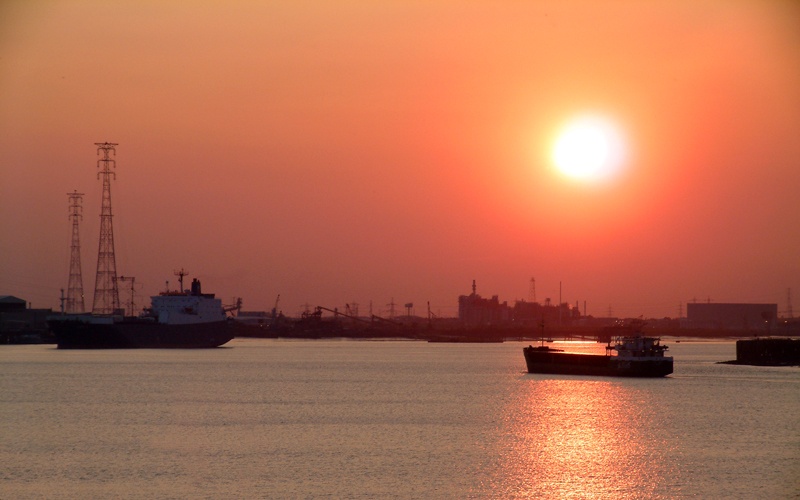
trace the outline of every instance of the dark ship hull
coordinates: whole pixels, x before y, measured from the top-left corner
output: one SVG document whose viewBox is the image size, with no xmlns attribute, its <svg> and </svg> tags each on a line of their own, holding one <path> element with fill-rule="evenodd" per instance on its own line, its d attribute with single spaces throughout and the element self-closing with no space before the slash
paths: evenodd
<svg viewBox="0 0 800 500">
<path fill-rule="evenodd" d="M 135 318 L 127 318 L 116 321 L 95 322 L 73 319 L 55 319 L 47 322 L 55 336 L 58 349 L 114 349 L 137 348 L 209 348 L 218 347 L 230 341 L 235 335 L 229 322 L 222 321 L 188 324 L 161 324 L 151 320 Z"/>
<path fill-rule="evenodd" d="M 523 351 L 529 373 L 629 377 L 663 377 L 673 372 L 673 358 L 625 359 L 621 359 L 617 356 L 587 354 L 565 353 L 561 350 L 544 347 L 525 347 Z"/>
</svg>

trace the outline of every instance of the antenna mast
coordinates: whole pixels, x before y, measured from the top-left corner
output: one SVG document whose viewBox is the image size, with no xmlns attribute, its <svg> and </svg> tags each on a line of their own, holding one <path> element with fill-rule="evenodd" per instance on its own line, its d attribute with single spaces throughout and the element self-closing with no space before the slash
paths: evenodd
<svg viewBox="0 0 800 500">
<path fill-rule="evenodd" d="M 395 308 L 396 304 L 392 296 L 391 302 L 387 305 L 389 308 L 389 317 L 394 319 L 395 315 Z"/>
<path fill-rule="evenodd" d="M 72 314 L 79 313 L 83 313 L 85 309 L 80 251 L 79 221 L 82 219 L 82 201 L 83 193 L 78 193 L 76 190 L 72 193 L 67 193 L 69 200 L 69 218 L 72 222 L 72 232 L 71 247 L 70 268 L 68 284 L 68 289 L 66 301 L 66 312 Z"/>
<path fill-rule="evenodd" d="M 174 275 L 179 277 L 179 288 L 180 286 L 179 292 L 182 293 L 185 291 L 183 282 L 183 278 L 189 274 L 182 268 L 181 267 L 180 271 L 174 271 Z"/>
<path fill-rule="evenodd" d="M 99 169 L 98 178 L 102 176 L 103 184 L 101 211 L 101 220 L 97 270 L 93 306 L 92 310 L 93 314 L 113 314 L 115 310 L 119 309 L 119 294 L 117 286 L 111 203 L 111 178 L 116 176 L 112 170 L 117 166 L 115 160 L 111 158 L 111 154 L 115 155 L 115 149 L 116 143 L 104 143 L 95 143 L 99 155 L 102 150 L 103 156 L 97 163 Z"/>
</svg>

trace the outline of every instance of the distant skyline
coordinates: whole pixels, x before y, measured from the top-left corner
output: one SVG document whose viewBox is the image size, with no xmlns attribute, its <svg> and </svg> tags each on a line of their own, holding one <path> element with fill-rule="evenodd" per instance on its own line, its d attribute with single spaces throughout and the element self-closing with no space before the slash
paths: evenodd
<svg viewBox="0 0 800 500">
<path fill-rule="evenodd" d="M 388 303 L 413 303 L 416 314 L 456 315 L 458 295 L 470 293 L 473 278 L 479 294 L 510 302 L 530 298 L 530 280 L 535 277 L 537 299 L 568 302 L 593 315 L 676 317 L 689 301 L 776 303 L 785 314 L 791 288 L 795 316 L 800 306 L 800 4 L 791 1 L 515 2 L 398 1 L 290 2 L 10 1 L 0 3 L 0 295 L 17 295 L 39 308 L 58 308 L 60 291 L 68 286 L 71 230 L 67 192 L 85 192 L 81 231 L 83 286 L 88 309 L 95 285 L 102 185 L 97 176 L 96 142 L 118 142 L 112 194 L 117 273 L 137 278 L 139 302 L 178 282 L 173 272 L 182 268 L 227 303 L 241 296 L 245 310 L 270 310 L 280 294 L 280 310 L 297 315 L 306 304 L 335 308 L 358 302 L 360 311 L 388 315 Z M 613 141 L 592 128 L 581 128 L 572 142 L 564 132 L 587 116 L 613 131 Z M 588 161 L 594 173 L 579 172 Z"/>
</svg>

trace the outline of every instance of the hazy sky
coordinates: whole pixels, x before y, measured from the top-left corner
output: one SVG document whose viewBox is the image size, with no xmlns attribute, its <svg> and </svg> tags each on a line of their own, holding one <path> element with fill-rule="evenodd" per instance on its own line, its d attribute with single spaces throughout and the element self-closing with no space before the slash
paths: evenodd
<svg viewBox="0 0 800 500">
<path fill-rule="evenodd" d="M 499 295 L 501 300 L 530 299 L 530 278 L 536 278 L 536 299 L 563 299 L 596 316 L 676 316 L 688 300 L 777 303 L 784 312 L 790 287 L 800 310 L 800 6 L 791 1 L 333 1 L 9 1 L 0 3 L 0 293 L 23 297 L 37 307 L 58 307 L 60 290 L 68 285 L 71 230 L 66 192 L 85 192 L 81 232 L 84 292 L 90 309 L 95 281 L 102 184 L 97 177 L 95 142 L 117 142 L 117 177 L 112 186 L 117 273 L 135 278 L 145 296 L 177 284 L 173 271 L 184 268 L 227 303 L 242 296 L 245 309 L 270 309 L 280 293 L 280 309 L 293 316 L 306 304 L 340 307 L 357 302 L 361 313 L 388 314 L 388 302 L 414 303 L 416 313 L 457 314 L 457 295 L 469 293 L 473 278 L 483 296 Z M 608 182 L 584 182 L 561 175 L 550 157 L 560 130 L 571 118 L 588 113 L 614 122 L 626 147 L 622 172 Z"/>
</svg>

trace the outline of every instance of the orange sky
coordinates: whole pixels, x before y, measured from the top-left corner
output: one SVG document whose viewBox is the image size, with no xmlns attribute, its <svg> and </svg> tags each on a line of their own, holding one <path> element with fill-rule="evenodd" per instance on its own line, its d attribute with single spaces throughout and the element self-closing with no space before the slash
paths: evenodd
<svg viewBox="0 0 800 500">
<path fill-rule="evenodd" d="M 181 266 L 227 302 L 241 295 L 246 309 L 269 309 L 279 293 L 283 312 L 296 315 L 304 304 L 340 307 L 356 301 L 362 313 L 388 314 L 388 302 L 414 302 L 416 314 L 424 314 L 426 301 L 441 315 L 456 315 L 458 294 L 468 294 L 474 278 L 480 294 L 510 301 L 529 298 L 530 277 L 536 277 L 537 299 L 561 297 L 597 316 L 675 316 L 686 301 L 769 302 L 787 310 L 787 288 L 800 295 L 800 5 L 787 1 L 540 2 L 388 1 L 191 2 L 88 1 L 54 2 L 25 0 L 0 4 L 0 292 L 28 299 L 36 307 L 58 307 L 59 290 L 68 286 L 70 233 L 66 192 L 85 192 L 82 230 L 83 284 L 88 308 L 93 295 L 98 242 L 101 184 L 97 177 L 95 142 L 117 142 L 117 178 L 112 187 L 118 274 L 135 276 L 142 295 L 157 293 Z M 629 149 L 624 173 L 605 186 L 576 183 L 555 172 L 549 157 L 559 127 L 573 115 L 590 112 L 609 116 L 623 130 Z"/>
</svg>

